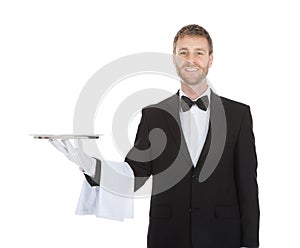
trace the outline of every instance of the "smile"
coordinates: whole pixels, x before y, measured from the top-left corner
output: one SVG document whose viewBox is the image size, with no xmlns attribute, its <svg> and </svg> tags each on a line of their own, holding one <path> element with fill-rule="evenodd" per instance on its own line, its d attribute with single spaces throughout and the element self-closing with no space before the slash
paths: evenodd
<svg viewBox="0 0 300 248">
<path fill-rule="evenodd" d="M 185 68 L 184 70 L 188 72 L 195 72 L 199 70 L 198 68 Z"/>
</svg>

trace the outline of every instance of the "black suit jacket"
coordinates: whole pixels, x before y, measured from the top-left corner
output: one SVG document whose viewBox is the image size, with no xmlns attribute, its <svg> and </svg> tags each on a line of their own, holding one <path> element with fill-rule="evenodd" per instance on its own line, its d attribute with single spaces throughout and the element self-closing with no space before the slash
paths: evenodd
<svg viewBox="0 0 300 248">
<path fill-rule="evenodd" d="M 134 147 L 129 151 L 125 160 L 130 165 L 134 172 L 136 189 L 142 186 L 148 177 L 153 176 L 152 185 L 152 192 L 147 243 L 147 248 L 222 248 L 257 247 L 259 243 L 259 214 L 258 189 L 256 177 L 257 163 L 254 135 L 252 129 L 252 120 L 249 106 L 219 96 L 212 92 L 211 99 L 210 125 L 204 146 L 196 167 L 193 166 L 181 128 L 179 117 L 179 98 L 177 94 L 157 104 L 142 109 L 142 118 L 137 131 Z"/>
<path fill-rule="evenodd" d="M 258 191 L 256 176 L 257 162 L 254 137 L 252 129 L 252 120 L 249 106 L 219 96 L 212 92 L 211 99 L 210 125 L 206 141 L 196 167 L 193 166 L 183 135 L 179 119 L 179 98 L 177 94 L 159 103 L 143 109 L 141 121 L 139 125 L 134 145 L 125 160 L 133 169 L 136 179 L 136 189 L 140 187 L 149 176 L 153 175 L 148 237 L 148 248 L 238 248 L 244 246 L 259 246 L 259 214 Z M 166 143 L 162 153 L 161 150 L 165 134 Z M 163 131 L 164 135 L 158 131 Z"/>
</svg>

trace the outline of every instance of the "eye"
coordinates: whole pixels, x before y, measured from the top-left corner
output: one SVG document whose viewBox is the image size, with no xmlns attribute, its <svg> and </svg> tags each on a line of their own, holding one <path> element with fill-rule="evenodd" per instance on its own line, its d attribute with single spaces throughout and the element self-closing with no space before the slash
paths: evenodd
<svg viewBox="0 0 300 248">
<path fill-rule="evenodd" d="M 186 55 L 188 53 L 185 51 L 180 51 L 180 53 L 178 54 L 182 55 Z"/>
<path fill-rule="evenodd" d="M 197 55 L 204 55 L 204 52 L 199 51 L 198 50 Z"/>
</svg>

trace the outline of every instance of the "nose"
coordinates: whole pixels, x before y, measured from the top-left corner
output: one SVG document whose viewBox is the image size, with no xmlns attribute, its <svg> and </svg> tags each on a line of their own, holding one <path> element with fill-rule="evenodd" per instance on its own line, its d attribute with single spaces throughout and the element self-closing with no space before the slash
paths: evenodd
<svg viewBox="0 0 300 248">
<path fill-rule="evenodd" d="M 192 65 L 195 61 L 195 57 L 194 54 L 191 53 L 187 55 L 186 58 L 187 62 L 192 63 Z"/>
</svg>

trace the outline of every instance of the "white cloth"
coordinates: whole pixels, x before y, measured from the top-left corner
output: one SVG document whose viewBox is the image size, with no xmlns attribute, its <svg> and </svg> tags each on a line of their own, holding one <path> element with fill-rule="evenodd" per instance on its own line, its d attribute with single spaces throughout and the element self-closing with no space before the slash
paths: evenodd
<svg viewBox="0 0 300 248">
<path fill-rule="evenodd" d="M 209 126 L 210 108 L 210 98 L 211 92 L 209 86 L 206 91 L 201 95 L 197 98 L 191 100 L 195 101 L 205 95 L 207 95 L 209 99 L 209 105 L 206 111 L 200 109 L 197 105 L 193 105 L 188 111 L 184 112 L 180 109 L 179 114 L 182 128 L 185 140 L 194 166 L 196 166 L 197 163 L 205 142 L 208 131 Z M 179 92 L 179 97 L 187 95 L 181 90 Z"/>
<path fill-rule="evenodd" d="M 106 218 L 114 220 L 122 221 L 126 218 L 133 218 L 133 206 L 134 184 L 134 174 L 127 162 L 101 161 L 101 173 L 100 186 L 92 186 L 85 180 L 84 180 L 81 191 L 76 210 L 76 214 L 81 215 L 94 215 L 98 217 Z"/>
</svg>

